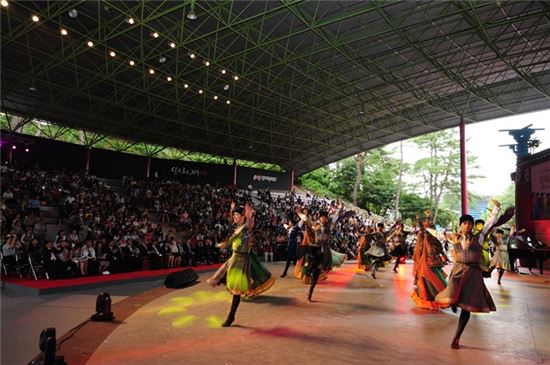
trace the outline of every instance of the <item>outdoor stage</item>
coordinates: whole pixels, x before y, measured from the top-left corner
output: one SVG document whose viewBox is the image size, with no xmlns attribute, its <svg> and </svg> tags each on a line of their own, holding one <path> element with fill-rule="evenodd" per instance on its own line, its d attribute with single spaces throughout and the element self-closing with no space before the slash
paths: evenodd
<svg viewBox="0 0 550 365">
<path fill-rule="evenodd" d="M 113 311 L 117 319 L 113 323 L 89 322 L 73 333 L 68 330 L 87 319 L 95 307 L 95 297 L 84 306 L 83 297 L 93 296 L 72 294 L 63 298 L 57 293 L 54 306 L 43 301 L 42 309 L 53 311 L 74 305 L 88 312 L 68 328 L 66 324 L 42 321 L 43 328 L 55 325 L 58 330 L 58 342 L 63 341 L 58 351 L 69 365 L 86 364 L 94 365 L 135 364 L 161 365 L 168 364 L 464 364 L 540 364 L 550 362 L 550 275 L 531 275 L 505 274 L 502 287 L 496 284 L 496 278 L 487 279 L 486 283 L 497 306 L 497 312 L 472 316 L 463 336 L 460 350 L 449 349 L 459 316 L 448 310 L 433 312 L 417 309 L 409 297 L 412 290 L 411 263 L 401 265 L 399 274 L 394 274 L 389 266 L 381 270 L 375 280 L 356 270 L 354 264 L 349 263 L 331 273 L 326 281 L 320 282 L 310 304 L 306 299 L 307 287 L 292 276 L 281 278 L 282 262 L 267 265 L 276 278 L 274 286 L 262 296 L 250 301 L 241 301 L 233 327 L 220 328 L 230 306 L 230 296 L 223 288 L 213 289 L 204 282 L 211 273 L 201 273 L 198 284 L 182 289 L 166 289 L 158 281 L 155 286 L 136 294 L 117 293 L 117 288 L 102 288 L 113 296 Z M 22 315 L 20 319 L 8 319 L 10 329 L 6 329 L 6 314 L 3 306 L 2 338 L 31 319 Z M 38 332 L 32 333 L 34 348 L 27 355 L 27 363 L 37 352 Z M 19 363 L 10 361 L 3 343 L 2 364 Z M 64 320 L 62 316 L 51 315 L 50 319 Z M 33 317 L 39 318 L 40 308 L 36 308 Z M 39 300 L 47 301 L 46 295 Z"/>
</svg>

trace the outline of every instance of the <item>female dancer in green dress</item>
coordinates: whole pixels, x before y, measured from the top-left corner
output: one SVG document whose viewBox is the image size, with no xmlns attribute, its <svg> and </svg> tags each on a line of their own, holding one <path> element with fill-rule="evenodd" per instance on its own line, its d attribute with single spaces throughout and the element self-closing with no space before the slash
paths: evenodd
<svg viewBox="0 0 550 365">
<path fill-rule="evenodd" d="M 235 207 L 234 201 L 231 205 L 231 212 L 233 221 L 237 227 L 231 236 L 226 240 L 217 245 L 222 248 L 231 245 L 232 251 L 232 255 L 216 272 L 211 278 L 207 280 L 208 284 L 215 286 L 223 282 L 225 277 L 226 288 L 233 296 L 231 308 L 227 318 L 221 327 L 229 327 L 235 319 L 235 314 L 240 303 L 241 295 L 248 296 L 253 292 L 251 276 L 250 247 L 252 242 L 252 229 L 254 224 L 253 211 L 252 207 L 248 203 L 244 206 Z"/>
</svg>

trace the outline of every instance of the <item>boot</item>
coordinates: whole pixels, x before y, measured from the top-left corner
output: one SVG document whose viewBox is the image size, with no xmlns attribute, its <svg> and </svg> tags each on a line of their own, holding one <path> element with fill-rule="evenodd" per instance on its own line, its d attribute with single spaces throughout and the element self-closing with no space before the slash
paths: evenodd
<svg viewBox="0 0 550 365">
<path fill-rule="evenodd" d="M 229 327 L 234 322 L 235 318 L 235 314 L 240 302 L 240 295 L 233 295 L 233 298 L 231 308 L 227 318 L 222 324 L 221 326 L 224 327 Z"/>
</svg>

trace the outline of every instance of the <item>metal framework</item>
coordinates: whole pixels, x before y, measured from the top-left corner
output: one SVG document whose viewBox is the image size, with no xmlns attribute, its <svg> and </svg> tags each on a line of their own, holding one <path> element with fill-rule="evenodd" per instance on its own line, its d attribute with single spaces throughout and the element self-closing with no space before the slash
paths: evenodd
<svg viewBox="0 0 550 365">
<path fill-rule="evenodd" d="M 278 165 L 299 175 L 330 162 L 400 140 L 459 125 L 461 118 L 468 123 L 550 108 L 550 5 L 542 1 L 222 1 L 190 0 L 182 1 L 13 1 L 1 9 L 2 92 L 1 111 L 18 115 L 27 120 L 34 117 L 91 132 L 214 155 Z M 193 2 L 197 20 L 185 17 Z M 68 16 L 71 9 L 77 10 L 78 17 Z M 32 14 L 39 17 L 38 23 L 31 20 Z"/>
</svg>

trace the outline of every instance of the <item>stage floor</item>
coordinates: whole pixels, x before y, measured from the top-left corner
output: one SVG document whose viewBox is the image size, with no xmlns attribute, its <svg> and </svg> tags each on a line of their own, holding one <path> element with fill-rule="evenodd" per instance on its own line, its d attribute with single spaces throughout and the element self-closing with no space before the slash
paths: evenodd
<svg viewBox="0 0 550 365">
<path fill-rule="evenodd" d="M 399 274 L 394 274 L 389 266 L 380 271 L 376 280 L 355 269 L 355 265 L 350 263 L 330 273 L 327 280 L 319 283 L 310 304 L 306 299 L 307 287 L 292 276 L 281 278 L 282 262 L 267 265 L 276 278 L 274 286 L 262 296 L 250 301 L 241 301 L 233 327 L 227 328 L 219 327 L 229 310 L 231 297 L 223 288 L 212 289 L 204 282 L 210 273 L 201 274 L 199 284 L 178 290 L 163 288 L 161 282 L 143 284 L 136 294 L 128 296 L 130 289 L 104 288 L 113 296 L 115 323 L 88 322 L 74 334 L 68 330 L 89 317 L 95 306 L 95 297 L 86 292 L 63 296 L 57 295 L 48 302 L 48 295 L 37 298 L 45 302 L 34 308 L 32 318 L 40 318 L 40 309 L 55 322 L 42 321 L 43 328 L 54 325 L 58 331 L 58 340 L 64 340 L 57 355 L 64 355 L 68 365 L 87 364 L 93 365 L 136 364 L 160 365 L 171 364 L 357 364 L 540 364 L 550 362 L 550 275 L 530 275 L 506 274 L 500 287 L 495 278 L 485 279 L 498 310 L 490 314 L 473 314 L 462 338 L 460 351 L 449 348 L 459 316 L 448 310 L 433 312 L 417 309 L 409 297 L 412 290 L 411 263 L 401 265 Z M 14 348 L 5 346 L 11 331 L 18 331 L 29 319 L 27 314 L 11 319 L 2 305 L 2 364 L 19 364 L 30 361 L 36 354 L 39 330 L 28 335 L 34 345 L 22 362 L 12 358 Z M 72 318 L 62 319 L 69 306 Z"/>
</svg>

